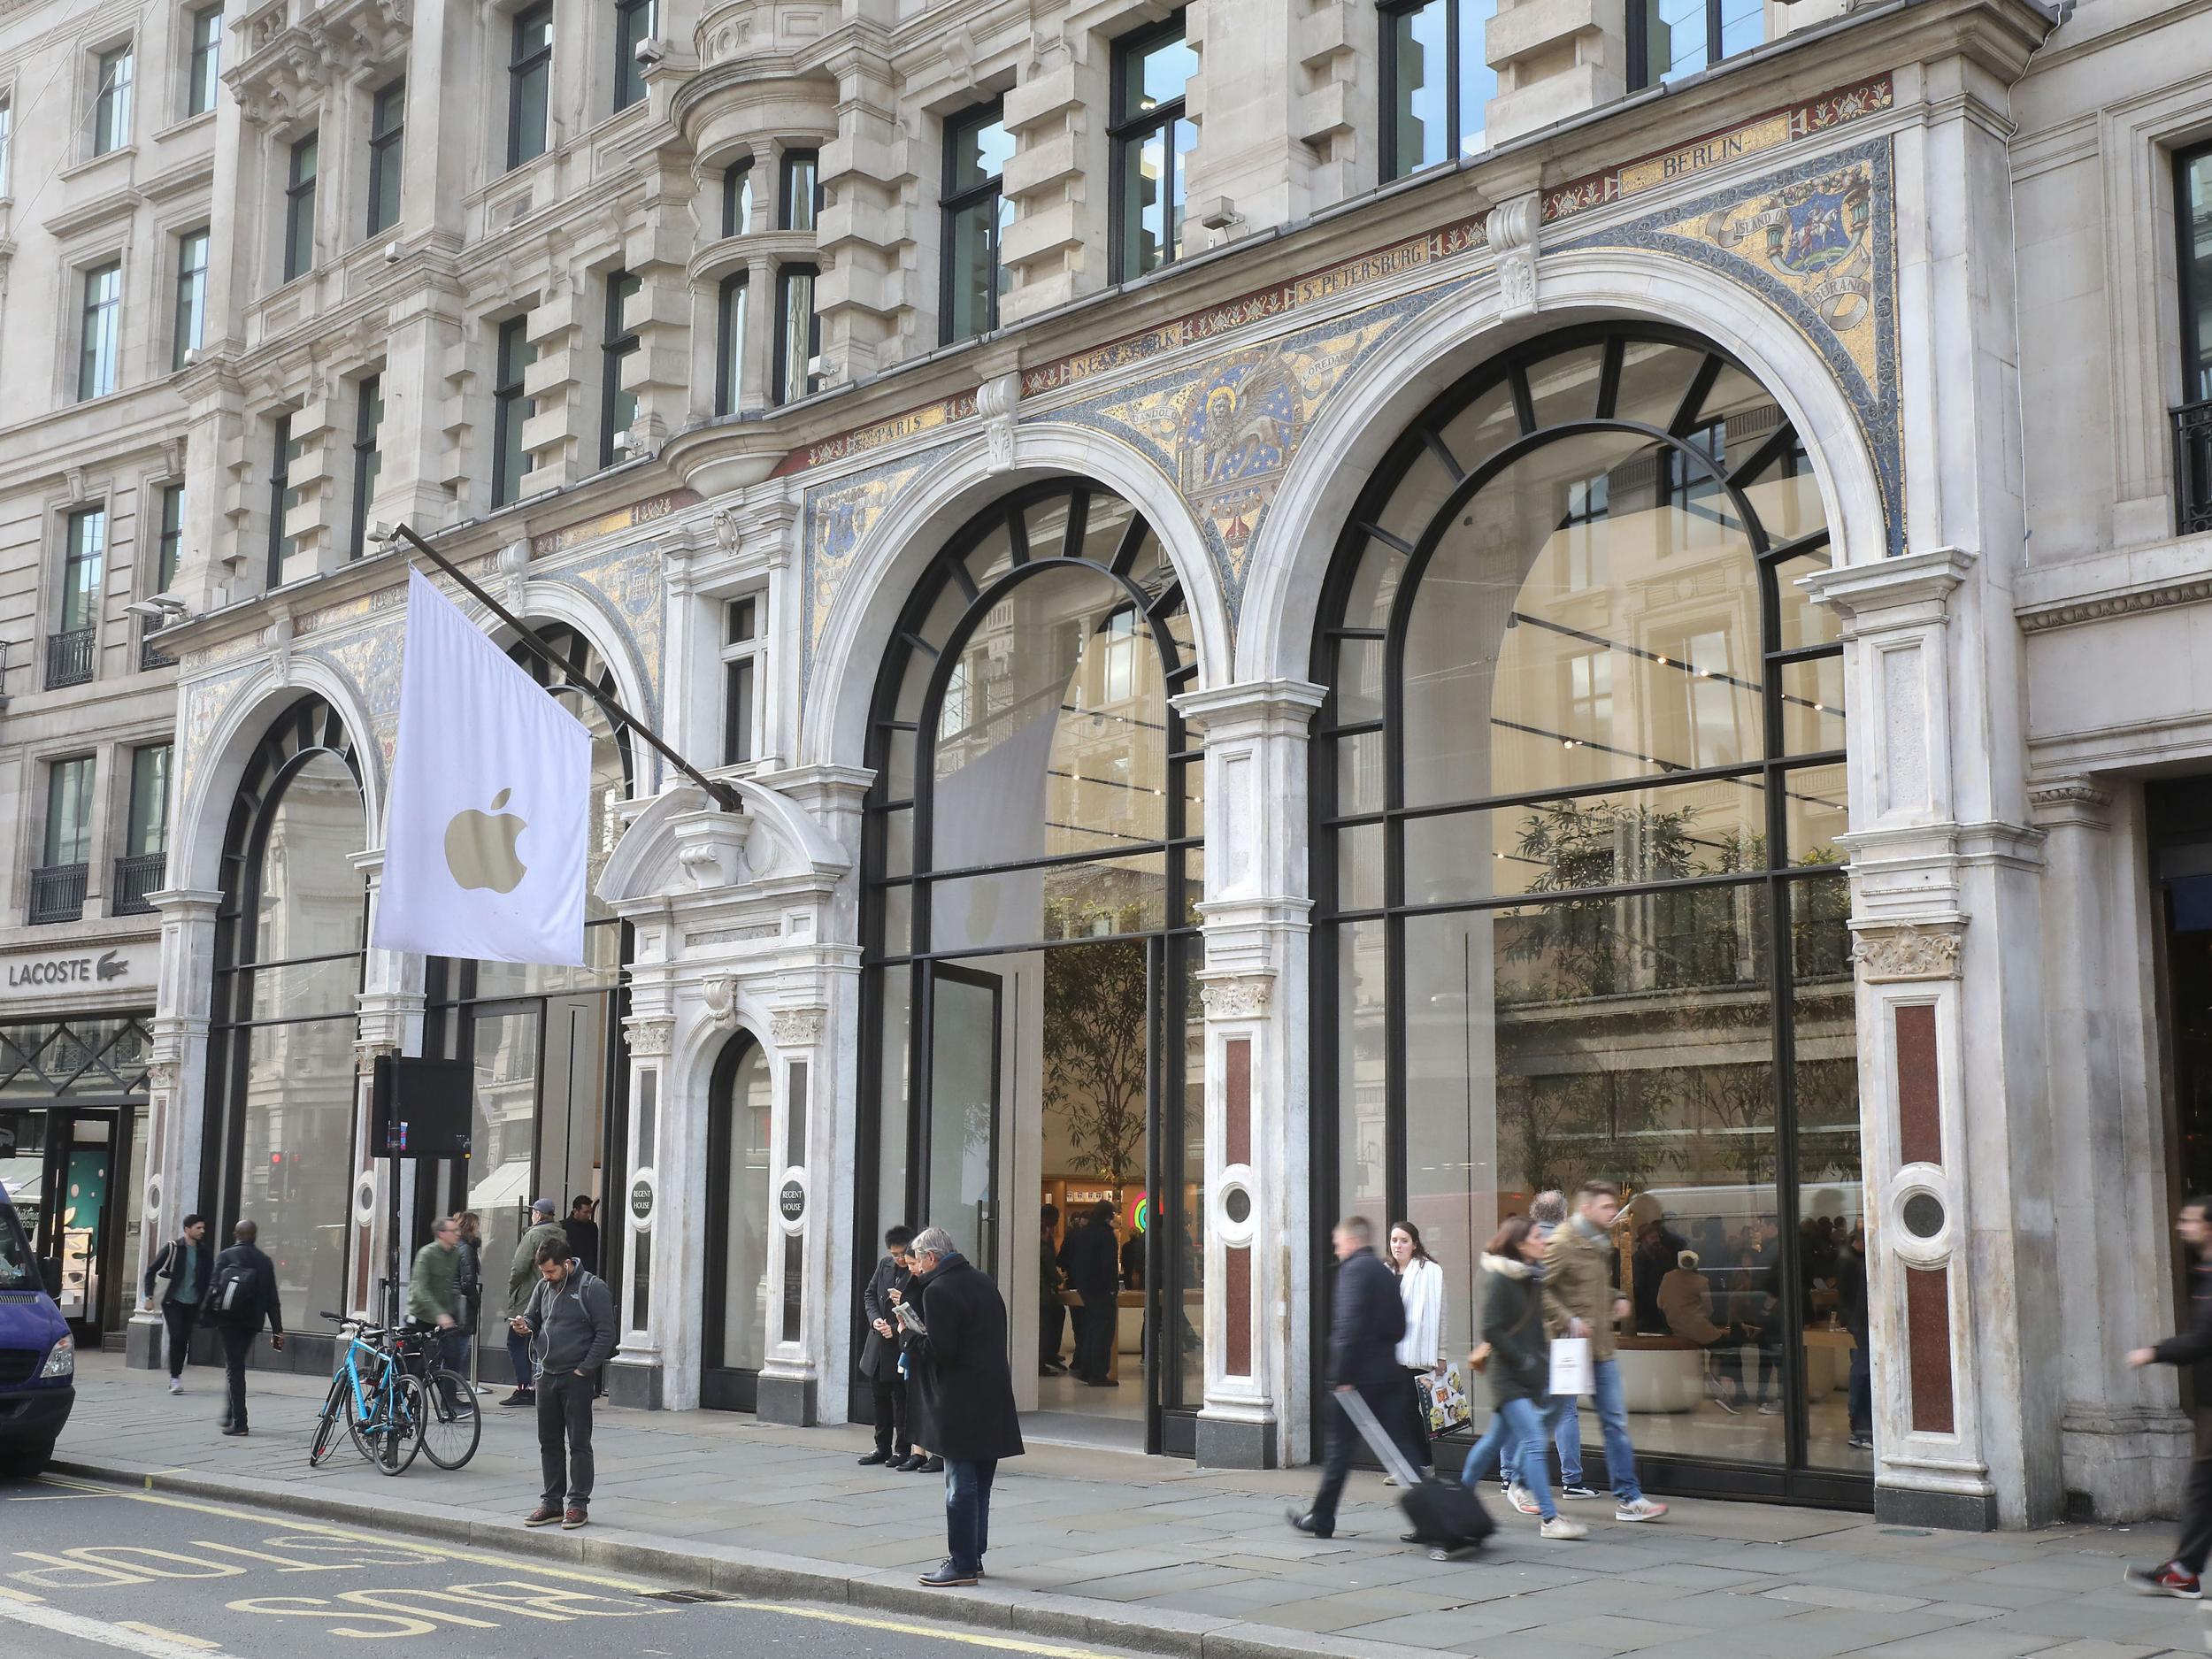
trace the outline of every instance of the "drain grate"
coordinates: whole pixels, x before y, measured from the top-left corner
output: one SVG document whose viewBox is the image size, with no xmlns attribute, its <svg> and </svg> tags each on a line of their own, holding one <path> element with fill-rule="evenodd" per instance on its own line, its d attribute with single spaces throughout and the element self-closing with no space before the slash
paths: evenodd
<svg viewBox="0 0 2212 1659">
<path fill-rule="evenodd" d="M 677 1589 L 665 1591 L 641 1593 L 641 1598 L 682 1604 L 728 1602 L 740 1599 L 733 1594 L 710 1590 Z"/>
</svg>

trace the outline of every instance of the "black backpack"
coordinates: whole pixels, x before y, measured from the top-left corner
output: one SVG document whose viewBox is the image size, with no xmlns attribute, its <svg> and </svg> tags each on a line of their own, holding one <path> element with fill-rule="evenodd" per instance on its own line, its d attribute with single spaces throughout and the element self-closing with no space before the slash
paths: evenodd
<svg viewBox="0 0 2212 1659">
<path fill-rule="evenodd" d="M 258 1314 L 257 1271 L 250 1261 L 234 1260 L 219 1263 L 214 1274 L 211 1308 L 213 1317 L 224 1322 L 242 1325 L 255 1320 Z"/>
</svg>

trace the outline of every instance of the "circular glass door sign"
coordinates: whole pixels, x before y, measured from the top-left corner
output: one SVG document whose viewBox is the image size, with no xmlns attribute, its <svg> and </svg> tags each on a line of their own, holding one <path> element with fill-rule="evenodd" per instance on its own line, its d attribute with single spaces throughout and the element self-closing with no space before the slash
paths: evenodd
<svg viewBox="0 0 2212 1659">
<path fill-rule="evenodd" d="M 797 1223 L 803 1217 L 805 1206 L 805 1193 L 803 1185 L 797 1179 L 788 1179 L 781 1187 L 779 1196 L 780 1210 L 782 1218 L 788 1223 Z"/>
<path fill-rule="evenodd" d="M 632 1210 L 637 1220 L 642 1221 L 649 1217 L 653 1207 L 653 1190 L 650 1183 L 641 1178 L 634 1183 L 630 1197 Z"/>
</svg>

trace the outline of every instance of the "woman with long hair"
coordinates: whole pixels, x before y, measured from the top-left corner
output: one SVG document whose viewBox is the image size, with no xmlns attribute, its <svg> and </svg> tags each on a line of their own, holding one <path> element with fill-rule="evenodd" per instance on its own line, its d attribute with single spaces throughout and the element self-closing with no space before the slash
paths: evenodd
<svg viewBox="0 0 2212 1659">
<path fill-rule="evenodd" d="M 1426 1253 L 1417 1227 L 1408 1220 L 1394 1223 L 1389 1234 L 1390 1257 L 1405 1307 L 1405 1333 L 1397 1346 L 1396 1357 L 1407 1378 L 1402 1409 L 1409 1415 L 1417 1432 L 1407 1442 L 1421 1451 L 1423 1466 L 1426 1466 L 1431 1436 L 1426 1416 L 1420 1402 L 1419 1382 L 1425 1377 L 1440 1377 L 1445 1365 L 1442 1351 L 1442 1315 L 1445 1286 L 1443 1268 Z"/>
<path fill-rule="evenodd" d="M 1525 1215 L 1509 1217 L 1491 1240 L 1482 1260 L 1487 1285 L 1481 1333 L 1488 1350 L 1480 1363 L 1491 1384 L 1494 1412 L 1486 1431 L 1467 1456 L 1461 1479 L 1475 1488 L 1506 1460 L 1515 1469 L 1541 1517 L 1539 1536 L 1555 1540 L 1586 1538 L 1588 1526 L 1559 1514 L 1547 1482 L 1548 1443 L 1555 1420 L 1549 1386 L 1549 1343 L 1545 1328 L 1542 1287 L 1546 1234 Z"/>
</svg>

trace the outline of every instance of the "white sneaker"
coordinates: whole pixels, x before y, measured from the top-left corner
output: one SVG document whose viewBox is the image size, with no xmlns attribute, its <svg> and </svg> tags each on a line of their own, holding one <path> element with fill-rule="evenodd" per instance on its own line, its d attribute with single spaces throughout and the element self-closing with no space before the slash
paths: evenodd
<svg viewBox="0 0 2212 1659">
<path fill-rule="evenodd" d="M 180 1394 L 183 1392 L 180 1379 L 172 1377 L 168 1382 L 168 1391 L 172 1395 Z"/>
<path fill-rule="evenodd" d="M 1507 1501 L 1517 1511 L 1525 1515 L 1540 1514 L 1540 1507 L 1532 1495 L 1526 1488 L 1517 1486 L 1513 1486 L 1508 1489 Z"/>
<path fill-rule="evenodd" d="M 1546 1540 L 1572 1540 L 1586 1539 L 1590 1530 L 1587 1525 L 1561 1515 L 1541 1523 L 1539 1529 L 1540 1537 Z"/>
<path fill-rule="evenodd" d="M 1632 1502 L 1623 1502 L 1617 1505 L 1616 1520 L 1622 1522 L 1645 1522 L 1659 1520 L 1668 1513 L 1668 1505 L 1646 1498 L 1640 1498 Z"/>
<path fill-rule="evenodd" d="M 1763 1417 L 1780 1416 L 1784 1408 L 1779 1401 L 1768 1401 L 1761 1403 L 1757 1409 L 1758 1415 Z"/>
</svg>

